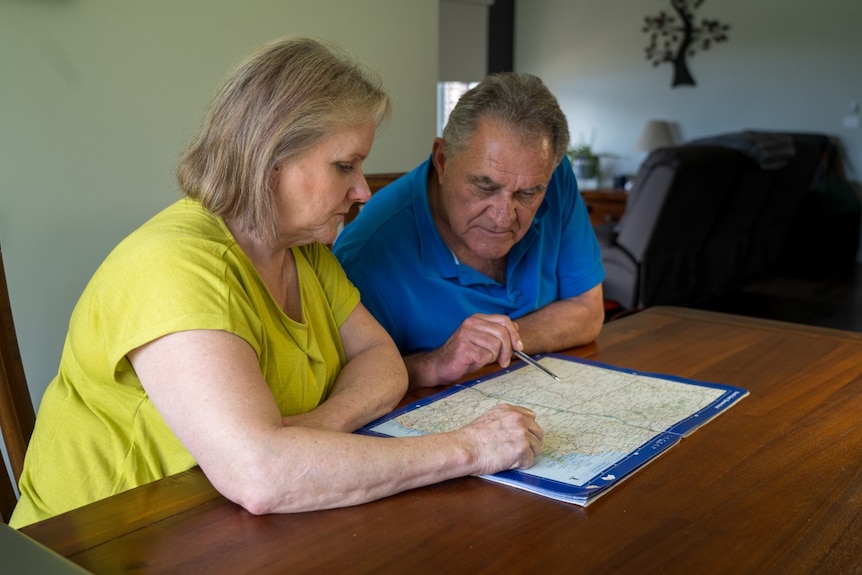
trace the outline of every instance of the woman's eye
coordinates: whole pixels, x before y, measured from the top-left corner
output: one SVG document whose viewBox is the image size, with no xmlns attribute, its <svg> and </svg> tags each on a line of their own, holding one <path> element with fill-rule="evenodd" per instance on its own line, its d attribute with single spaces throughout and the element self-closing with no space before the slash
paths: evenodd
<svg viewBox="0 0 862 575">
<path fill-rule="evenodd" d="M 348 173 L 352 171 L 353 170 L 353 166 L 352 164 L 342 163 L 338 163 L 337 165 L 337 169 L 342 172 L 344 173 Z"/>
</svg>

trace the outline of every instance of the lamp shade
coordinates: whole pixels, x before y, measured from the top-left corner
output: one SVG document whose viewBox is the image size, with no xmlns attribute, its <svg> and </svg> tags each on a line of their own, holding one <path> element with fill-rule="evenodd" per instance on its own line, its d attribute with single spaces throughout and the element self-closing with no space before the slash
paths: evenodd
<svg viewBox="0 0 862 575">
<path fill-rule="evenodd" d="M 649 120 L 644 127 L 637 144 L 637 149 L 649 152 L 660 147 L 672 146 L 674 143 L 668 122 L 657 120 Z"/>
</svg>

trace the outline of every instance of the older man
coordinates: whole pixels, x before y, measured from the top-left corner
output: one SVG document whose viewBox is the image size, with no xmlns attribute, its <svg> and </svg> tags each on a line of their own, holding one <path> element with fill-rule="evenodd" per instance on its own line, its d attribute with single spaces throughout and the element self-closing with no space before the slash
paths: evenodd
<svg viewBox="0 0 862 575">
<path fill-rule="evenodd" d="M 334 249 L 350 279 L 359 287 L 363 303 L 394 338 L 407 364 L 411 386 L 434 386 L 452 382 L 489 363 L 509 364 L 513 348 L 531 353 L 557 351 L 594 340 L 603 324 L 602 283 L 604 275 L 599 248 L 566 154 L 570 130 L 556 99 L 536 76 L 509 73 L 490 76 L 461 98 L 451 114 L 442 137 L 434 140 L 430 159 L 376 194 L 337 240 Z"/>
</svg>

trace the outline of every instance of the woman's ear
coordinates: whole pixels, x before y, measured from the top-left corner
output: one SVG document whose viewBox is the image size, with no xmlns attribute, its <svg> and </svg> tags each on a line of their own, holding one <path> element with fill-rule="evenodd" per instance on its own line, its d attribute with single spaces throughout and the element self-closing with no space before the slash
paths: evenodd
<svg viewBox="0 0 862 575">
<path fill-rule="evenodd" d="M 271 192 L 275 192 L 278 188 L 279 179 L 280 175 L 280 165 L 273 166 L 270 176 L 269 183 L 269 187 Z"/>
</svg>

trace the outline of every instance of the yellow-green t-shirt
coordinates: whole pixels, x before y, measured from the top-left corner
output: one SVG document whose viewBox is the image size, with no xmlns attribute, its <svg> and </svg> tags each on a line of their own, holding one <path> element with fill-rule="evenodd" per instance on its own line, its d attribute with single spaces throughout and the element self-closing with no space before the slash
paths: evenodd
<svg viewBox="0 0 862 575">
<path fill-rule="evenodd" d="M 359 302 L 359 294 L 327 247 L 314 244 L 293 249 L 300 284 L 303 323 L 295 322 L 283 313 L 223 222 L 192 199 L 183 199 L 165 209 L 119 244 L 94 274 L 73 311 L 57 375 L 43 396 L 20 483 L 21 497 L 9 524 L 19 527 L 194 466 L 194 459 L 173 434 L 150 401 L 125 354 L 168 333 L 195 329 L 224 330 L 245 339 L 256 352 L 263 375 L 283 415 L 301 414 L 317 407 L 327 396 L 346 360 L 338 329 Z"/>
</svg>

